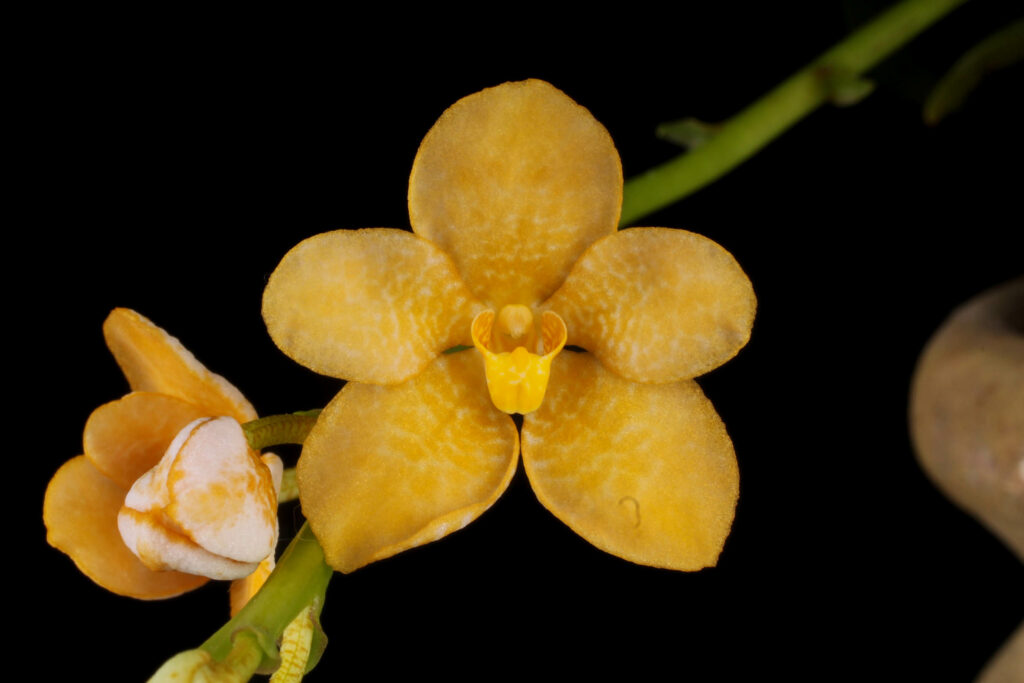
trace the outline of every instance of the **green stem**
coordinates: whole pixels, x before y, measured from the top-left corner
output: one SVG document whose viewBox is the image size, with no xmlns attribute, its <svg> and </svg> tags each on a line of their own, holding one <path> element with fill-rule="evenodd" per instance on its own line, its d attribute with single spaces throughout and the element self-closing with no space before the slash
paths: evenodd
<svg viewBox="0 0 1024 683">
<path fill-rule="evenodd" d="M 231 650 L 219 667 L 219 673 L 231 680 L 249 680 L 256 671 L 261 661 L 261 651 L 257 638 L 250 633 L 240 633 L 233 643 Z"/>
<path fill-rule="evenodd" d="M 975 89 L 986 75 L 992 72 L 1012 65 L 1024 59 L 1024 19 L 1021 19 L 993 34 L 972 48 L 958 60 L 936 85 L 925 103 L 923 114 L 925 122 L 930 125 L 934 125 L 951 113 L 958 109 L 971 91 Z"/>
<path fill-rule="evenodd" d="M 281 556 L 274 571 L 261 589 L 238 614 L 211 636 L 201 647 L 217 660 L 223 660 L 232 651 L 232 638 L 237 634 L 248 631 L 254 634 L 264 651 L 260 670 L 272 670 L 277 662 L 277 642 L 286 627 L 300 611 L 312 604 L 317 618 L 322 608 L 325 592 L 333 571 L 325 562 L 323 552 L 307 523 Z M 319 653 L 314 653 L 307 667 L 315 665 Z"/>
<path fill-rule="evenodd" d="M 296 413 L 270 416 L 262 418 L 246 423 L 242 427 L 251 448 L 255 450 L 283 444 L 302 444 L 309 432 L 315 424 L 320 410 L 311 410 Z"/>
<path fill-rule="evenodd" d="M 723 124 L 716 134 L 703 145 L 629 180 L 625 186 L 620 226 L 625 226 L 692 193 L 715 180 L 753 155 L 785 130 L 828 100 L 844 79 L 848 83 L 878 63 L 933 23 L 966 0 L 905 0 L 872 20 L 761 98 Z"/>
</svg>

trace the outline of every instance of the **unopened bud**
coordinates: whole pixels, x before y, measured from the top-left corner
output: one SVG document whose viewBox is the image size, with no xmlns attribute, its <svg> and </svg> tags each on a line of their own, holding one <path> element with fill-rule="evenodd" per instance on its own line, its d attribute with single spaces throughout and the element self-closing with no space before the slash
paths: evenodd
<svg viewBox="0 0 1024 683">
<path fill-rule="evenodd" d="M 137 480 L 130 490 L 118 517 L 119 530 L 126 545 L 148 567 L 155 570 L 174 570 L 216 579 L 237 579 L 253 573 L 260 561 L 274 553 L 277 537 L 277 489 L 280 479 L 280 459 L 270 454 L 262 460 L 249 447 L 239 423 L 231 417 L 197 419 L 179 432 L 159 463 Z"/>
</svg>

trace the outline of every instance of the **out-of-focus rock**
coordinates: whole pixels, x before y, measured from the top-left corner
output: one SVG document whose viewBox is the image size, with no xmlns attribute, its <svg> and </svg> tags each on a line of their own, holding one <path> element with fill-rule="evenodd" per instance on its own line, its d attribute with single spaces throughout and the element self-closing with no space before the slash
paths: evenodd
<svg viewBox="0 0 1024 683">
<path fill-rule="evenodd" d="M 938 486 L 949 497 L 980 520 L 1024 561 L 1024 277 L 979 295 L 955 311 L 930 340 L 918 364 L 912 386 L 910 415 L 912 435 L 921 465 Z"/>
<path fill-rule="evenodd" d="M 954 311 L 928 343 L 918 363 L 912 385 L 910 410 L 911 432 L 920 463 L 941 491 L 982 522 L 1024 561 L 1024 277 L 983 293 Z M 1024 683 L 1024 628 L 1023 624 L 985 667 L 977 683 Z"/>
<path fill-rule="evenodd" d="M 976 681 L 976 683 L 1021 683 L 1024 679 L 1024 625 L 1021 625 L 988 663 Z"/>
</svg>

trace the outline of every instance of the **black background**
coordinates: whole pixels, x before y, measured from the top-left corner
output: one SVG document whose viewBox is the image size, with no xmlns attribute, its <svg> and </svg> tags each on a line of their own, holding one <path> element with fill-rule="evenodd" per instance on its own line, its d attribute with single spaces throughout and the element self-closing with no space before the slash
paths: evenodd
<svg viewBox="0 0 1024 683">
<path fill-rule="evenodd" d="M 444 540 L 334 579 L 322 619 L 331 644 L 312 679 L 430 674 L 454 679 L 578 675 L 728 679 L 774 673 L 799 680 L 858 675 L 966 681 L 1024 616 L 1021 563 L 1006 548 L 934 490 L 913 459 L 906 423 L 907 392 L 917 353 L 950 310 L 970 296 L 1024 271 L 1019 247 L 1022 140 L 1019 67 L 989 80 L 962 112 L 933 130 L 921 124 L 919 96 L 956 57 L 1011 15 L 1002 4 L 971 3 L 874 73 L 880 88 L 856 108 L 823 108 L 722 180 L 641 224 L 686 228 L 714 239 L 733 253 L 753 282 L 760 304 L 751 342 L 733 361 L 699 380 L 729 428 L 740 464 L 741 495 L 733 530 L 717 567 L 691 575 L 636 566 L 595 549 L 541 508 L 521 470 L 503 498 L 479 520 Z M 32 53 L 19 140 L 30 149 L 20 174 L 31 211 L 8 253 L 12 374 L 28 368 L 33 379 L 16 396 L 28 415 L 27 437 L 12 456 L 20 552 L 12 559 L 34 597 L 29 640 L 43 677 L 57 679 L 99 669 L 123 680 L 142 680 L 174 652 L 196 646 L 227 617 L 226 585 L 215 583 L 173 601 L 146 603 L 111 595 L 80 574 L 69 559 L 46 545 L 39 513 L 47 480 L 63 461 L 81 452 L 81 428 L 92 409 L 128 391 L 103 342 L 100 325 L 113 306 L 133 307 L 176 336 L 208 367 L 232 380 L 264 415 L 323 406 L 342 385 L 291 362 L 269 340 L 260 317 L 261 288 L 283 254 L 304 237 L 335 228 L 407 227 L 406 181 L 419 141 L 447 105 L 484 87 L 532 76 L 548 80 L 586 107 L 611 131 L 628 178 L 677 153 L 652 135 L 657 123 L 689 115 L 715 122 L 736 111 L 847 34 L 852 16 L 840 3 L 816 2 L 754 10 L 734 3 L 667 16 L 632 11 L 631 20 L 549 25 L 534 16 L 482 21 L 461 32 L 434 30 L 448 18 L 402 16 L 416 37 L 387 24 L 273 17 L 132 17 L 132 31 L 117 30 L 102 17 L 63 19 Z M 293 503 L 282 508 L 282 548 L 301 521 Z"/>
</svg>

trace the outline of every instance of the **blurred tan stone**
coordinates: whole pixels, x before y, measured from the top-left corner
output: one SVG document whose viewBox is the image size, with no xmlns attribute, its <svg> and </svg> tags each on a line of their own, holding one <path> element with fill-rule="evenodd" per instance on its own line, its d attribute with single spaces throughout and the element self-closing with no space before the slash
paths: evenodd
<svg viewBox="0 0 1024 683">
<path fill-rule="evenodd" d="M 930 340 L 918 364 L 911 393 L 911 425 L 913 438 L 920 463 L 936 484 L 949 497 L 980 520 L 1024 560 L 1024 277 L 982 294 L 957 309 Z"/>
<path fill-rule="evenodd" d="M 1024 624 L 1022 624 L 989 662 L 977 679 L 977 683 L 1021 683 L 1024 679 Z"/>
<path fill-rule="evenodd" d="M 912 436 L 920 464 L 940 490 L 985 525 L 1024 561 L 1024 277 L 981 294 L 954 311 L 928 343 L 918 363 L 912 385 L 910 415 Z M 1023 625 L 991 660 L 978 679 L 980 683 L 1024 683 L 1024 629 Z"/>
</svg>

